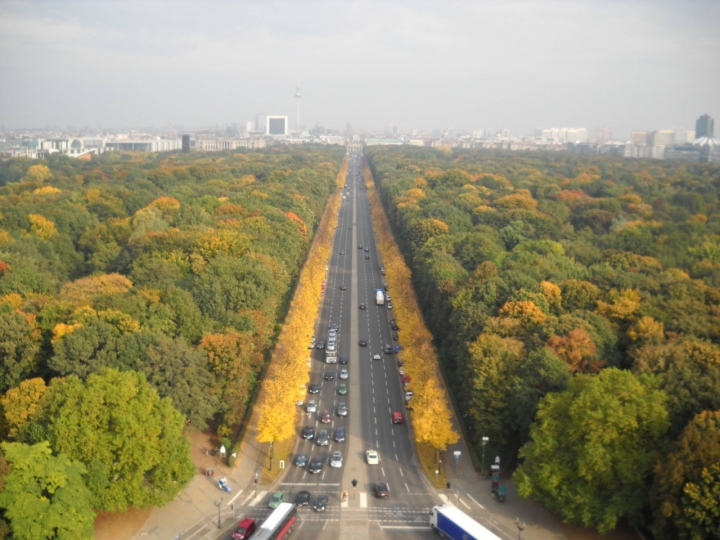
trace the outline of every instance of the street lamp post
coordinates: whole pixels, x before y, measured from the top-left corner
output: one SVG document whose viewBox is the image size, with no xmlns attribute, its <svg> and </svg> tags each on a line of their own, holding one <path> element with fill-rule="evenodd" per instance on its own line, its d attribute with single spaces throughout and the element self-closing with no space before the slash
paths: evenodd
<svg viewBox="0 0 720 540">
<path fill-rule="evenodd" d="M 440 473 L 439 469 L 437 469 L 435 470 L 436 478 L 436 484 L 439 480 L 438 478 L 439 476 L 439 471 Z"/>
<path fill-rule="evenodd" d="M 485 448 L 486 445 L 489 441 L 489 437 L 483 435 L 482 440 L 483 451 L 482 458 L 482 473 L 484 474 L 484 466 Z"/>
<path fill-rule="evenodd" d="M 272 466 L 274 455 L 274 441 L 271 441 L 270 444 L 270 465 L 269 470 L 272 471 Z"/>
<path fill-rule="evenodd" d="M 219 530 L 221 527 L 221 506 L 223 501 L 223 497 L 221 496 L 219 501 L 215 500 L 213 502 L 218 509 L 218 522 L 217 526 Z"/>
<path fill-rule="evenodd" d="M 523 521 L 521 521 L 519 517 L 516 517 L 516 518 L 515 522 L 518 529 L 518 540 L 521 540 L 521 534 L 525 527 L 526 527 L 526 523 Z"/>
</svg>

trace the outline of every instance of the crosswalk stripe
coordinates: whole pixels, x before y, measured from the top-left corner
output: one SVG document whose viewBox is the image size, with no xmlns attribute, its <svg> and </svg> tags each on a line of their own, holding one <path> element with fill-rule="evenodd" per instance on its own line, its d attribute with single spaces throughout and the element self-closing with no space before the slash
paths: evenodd
<svg viewBox="0 0 720 540">
<path fill-rule="evenodd" d="M 362 508 L 366 508 L 367 506 L 367 493 L 360 493 L 360 507 Z"/>
<path fill-rule="evenodd" d="M 250 502 L 249 506 L 253 507 L 257 505 L 264 497 L 268 492 L 266 491 L 261 491 L 257 496 L 257 497 Z"/>
</svg>

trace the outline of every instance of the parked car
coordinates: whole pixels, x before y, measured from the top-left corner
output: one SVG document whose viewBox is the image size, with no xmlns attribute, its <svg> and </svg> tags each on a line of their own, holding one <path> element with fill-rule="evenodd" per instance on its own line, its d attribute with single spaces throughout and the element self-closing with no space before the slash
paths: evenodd
<svg viewBox="0 0 720 540">
<path fill-rule="evenodd" d="M 268 504 L 269 508 L 274 509 L 278 507 L 282 502 L 284 502 L 285 497 L 283 492 L 278 491 L 274 493 L 273 493 Z"/>
<path fill-rule="evenodd" d="M 247 540 L 255 532 L 256 528 L 256 521 L 250 518 L 245 518 L 239 522 L 232 536 L 234 540 Z"/>
<path fill-rule="evenodd" d="M 387 305 L 387 309 L 392 310 L 393 308 L 393 304 L 391 302 L 387 302 L 386 307 Z"/>
<path fill-rule="evenodd" d="M 392 335 L 393 342 L 394 341 L 396 341 L 401 338 L 400 337 L 397 332 L 393 332 Z"/>
<path fill-rule="evenodd" d="M 324 349 L 325 347 L 325 342 L 323 341 L 319 341 L 318 343 L 317 341 L 316 348 L 319 349 Z"/>
<path fill-rule="evenodd" d="M 341 468 L 343 463 L 342 453 L 339 451 L 334 451 L 331 456 L 330 463 L 331 468 Z"/>
<path fill-rule="evenodd" d="M 393 350 L 393 346 L 390 344 L 385 344 L 384 349 L 384 353 L 387 354 L 393 354 L 394 348 Z"/>
<path fill-rule="evenodd" d="M 217 484 L 218 488 L 225 492 L 231 492 L 232 490 L 230 486 L 227 481 L 227 479 L 223 477 L 223 478 L 218 479 Z"/>
<path fill-rule="evenodd" d="M 303 467 L 307 466 L 309 459 L 307 454 L 302 453 L 297 456 L 295 461 L 295 465 L 299 467 Z"/>
</svg>

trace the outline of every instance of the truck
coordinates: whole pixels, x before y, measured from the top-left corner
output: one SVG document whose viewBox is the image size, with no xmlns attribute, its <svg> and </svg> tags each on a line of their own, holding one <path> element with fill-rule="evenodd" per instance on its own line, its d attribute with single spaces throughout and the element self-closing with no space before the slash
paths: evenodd
<svg viewBox="0 0 720 540">
<path fill-rule="evenodd" d="M 430 520 L 431 528 L 439 534 L 441 538 L 453 540 L 502 540 L 496 535 L 455 506 L 447 504 L 445 505 L 438 505 L 433 507 Z"/>
<path fill-rule="evenodd" d="M 327 349 L 326 350 L 326 355 L 325 362 L 328 364 L 333 364 L 337 363 L 338 353 L 336 349 L 331 351 Z"/>
<path fill-rule="evenodd" d="M 376 305 L 384 305 L 385 301 L 385 297 L 384 293 L 382 289 L 378 288 L 377 290 L 376 288 Z"/>
</svg>

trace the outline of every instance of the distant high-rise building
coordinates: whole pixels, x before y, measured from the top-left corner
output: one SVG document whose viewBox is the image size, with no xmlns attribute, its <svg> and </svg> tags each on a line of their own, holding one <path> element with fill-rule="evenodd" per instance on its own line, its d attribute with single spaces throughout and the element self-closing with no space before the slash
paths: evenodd
<svg viewBox="0 0 720 540">
<path fill-rule="evenodd" d="M 288 135 L 289 130 L 288 127 L 288 116 L 267 116 L 266 125 L 266 135 Z"/>
<path fill-rule="evenodd" d="M 660 130 L 652 132 L 651 142 L 652 146 L 667 146 L 675 144 L 675 131 L 667 129 L 665 130 Z"/>
<path fill-rule="evenodd" d="M 248 121 L 246 124 L 246 132 L 250 133 L 255 131 L 254 123 L 252 121 Z"/>
<path fill-rule="evenodd" d="M 186 134 L 182 135 L 182 153 L 186 153 L 186 154 L 190 152 L 190 136 L 189 134 Z"/>
<path fill-rule="evenodd" d="M 696 138 L 707 137 L 713 138 L 714 134 L 714 119 L 710 116 L 708 114 L 704 114 L 696 120 L 696 128 L 695 132 Z"/>
<path fill-rule="evenodd" d="M 633 145 L 638 146 L 644 146 L 648 144 L 648 132 L 644 131 L 633 131 L 631 134 L 631 141 Z"/>
</svg>

